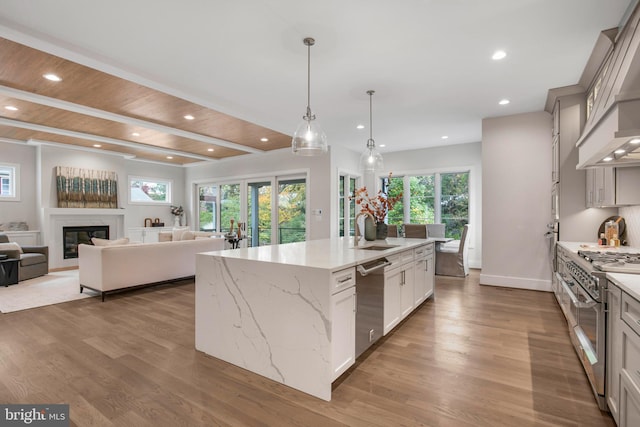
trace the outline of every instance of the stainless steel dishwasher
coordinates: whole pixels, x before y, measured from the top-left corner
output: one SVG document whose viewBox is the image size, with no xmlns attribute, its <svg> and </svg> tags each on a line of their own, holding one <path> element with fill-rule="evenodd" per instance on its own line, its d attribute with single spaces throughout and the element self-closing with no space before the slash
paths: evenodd
<svg viewBox="0 0 640 427">
<path fill-rule="evenodd" d="M 356 315 L 356 358 L 364 352 L 382 336 L 384 327 L 383 320 L 384 306 L 384 277 L 385 269 L 393 264 L 385 258 L 381 258 L 374 261 L 356 266 L 358 273 L 356 280 L 357 308 Z"/>
</svg>

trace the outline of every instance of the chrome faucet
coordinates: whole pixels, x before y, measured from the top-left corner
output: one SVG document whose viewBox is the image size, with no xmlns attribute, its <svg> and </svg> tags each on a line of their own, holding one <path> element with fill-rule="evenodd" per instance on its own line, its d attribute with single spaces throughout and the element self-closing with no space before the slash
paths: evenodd
<svg viewBox="0 0 640 427">
<path fill-rule="evenodd" d="M 355 220 L 355 228 L 354 243 L 354 247 L 358 246 L 359 237 L 359 232 L 358 219 L 362 216 L 369 216 L 374 222 L 375 224 L 375 219 L 371 213 L 367 212 L 361 212 L 356 215 Z M 364 228 L 364 223 L 363 226 Z"/>
</svg>

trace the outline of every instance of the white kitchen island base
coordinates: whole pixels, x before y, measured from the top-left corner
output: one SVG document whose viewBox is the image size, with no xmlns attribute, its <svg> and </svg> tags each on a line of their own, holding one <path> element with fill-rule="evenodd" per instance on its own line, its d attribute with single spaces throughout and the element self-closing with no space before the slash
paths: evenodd
<svg viewBox="0 0 640 427">
<path fill-rule="evenodd" d="M 196 349 L 202 352 L 327 401 L 331 399 L 332 381 L 355 362 L 355 349 L 356 265 L 400 252 L 413 254 L 413 248 L 431 244 L 431 240 L 419 239 L 387 239 L 387 243 L 394 248 L 380 252 L 353 248 L 351 239 L 338 238 L 306 242 L 211 252 L 197 255 L 195 309 Z"/>
</svg>

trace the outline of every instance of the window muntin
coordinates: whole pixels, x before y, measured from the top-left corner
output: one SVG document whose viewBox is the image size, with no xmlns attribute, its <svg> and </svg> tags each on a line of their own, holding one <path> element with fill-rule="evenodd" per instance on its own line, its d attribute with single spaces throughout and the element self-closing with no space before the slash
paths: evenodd
<svg viewBox="0 0 640 427">
<path fill-rule="evenodd" d="M 172 180 L 130 176 L 128 188 L 129 190 L 129 203 L 136 204 L 153 204 L 172 205 Z"/>
<path fill-rule="evenodd" d="M 338 192 L 339 196 L 339 203 L 338 224 L 339 236 L 344 236 L 346 235 L 353 236 L 355 232 L 355 221 L 356 211 L 355 198 L 353 198 L 356 188 L 356 178 L 348 175 L 340 175 Z M 345 223 L 348 227 L 348 231 L 345 235 Z"/>
<path fill-rule="evenodd" d="M 0 201 L 20 201 L 19 193 L 20 185 L 19 187 L 20 168 L 18 164 L 1 163 L 0 166 Z"/>
</svg>

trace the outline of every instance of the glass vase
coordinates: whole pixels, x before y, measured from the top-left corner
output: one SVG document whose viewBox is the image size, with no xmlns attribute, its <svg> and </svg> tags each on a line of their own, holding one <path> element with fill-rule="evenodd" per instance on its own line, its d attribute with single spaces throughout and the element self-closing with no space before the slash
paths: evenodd
<svg viewBox="0 0 640 427">
<path fill-rule="evenodd" d="M 364 221 L 364 236 L 365 240 L 369 241 L 373 241 L 376 240 L 377 230 L 376 224 L 373 219 L 367 216 Z"/>
</svg>

